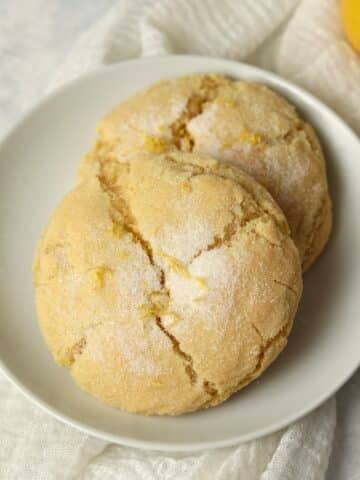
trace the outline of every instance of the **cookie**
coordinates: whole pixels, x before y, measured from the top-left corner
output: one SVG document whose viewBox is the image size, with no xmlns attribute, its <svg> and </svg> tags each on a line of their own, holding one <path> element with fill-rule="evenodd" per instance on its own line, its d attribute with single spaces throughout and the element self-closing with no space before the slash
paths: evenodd
<svg viewBox="0 0 360 480">
<path fill-rule="evenodd" d="M 91 175 L 66 196 L 53 214 L 39 244 L 33 268 L 37 310 L 42 333 L 56 361 L 69 369 L 76 382 L 85 390 L 107 404 L 132 412 L 175 415 L 217 405 L 259 376 L 285 347 L 302 290 L 301 265 L 298 251 L 292 240 L 286 219 L 268 192 L 246 173 L 201 154 L 174 152 L 164 154 L 139 154 L 124 164 L 110 158 L 100 163 L 97 175 Z"/>
<path fill-rule="evenodd" d="M 322 251 L 328 239 L 331 229 L 332 218 L 324 158 L 319 141 L 311 126 L 300 118 L 293 107 L 282 97 L 263 85 L 241 81 L 235 81 L 219 75 L 197 75 L 159 82 L 124 102 L 102 120 L 98 127 L 98 140 L 93 150 L 86 156 L 81 165 L 80 176 L 84 177 L 97 169 L 97 164 L 109 156 L 123 162 L 128 160 L 140 150 L 159 153 L 176 149 L 188 152 L 202 152 L 239 167 L 250 174 L 270 192 L 282 209 L 289 223 L 294 241 L 300 252 L 303 270 L 307 269 Z"/>
</svg>

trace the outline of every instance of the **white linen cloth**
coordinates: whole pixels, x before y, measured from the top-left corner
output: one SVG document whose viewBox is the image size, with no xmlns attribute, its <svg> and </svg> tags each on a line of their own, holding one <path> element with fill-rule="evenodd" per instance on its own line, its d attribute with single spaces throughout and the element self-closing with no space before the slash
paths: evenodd
<svg viewBox="0 0 360 480">
<path fill-rule="evenodd" d="M 54 77 L 52 87 L 103 64 L 108 64 L 137 56 L 160 55 L 171 53 L 192 53 L 237 59 L 250 62 L 272 70 L 307 88 L 334 108 L 359 132 L 360 128 L 360 58 L 345 41 L 340 25 L 337 0 L 124 0 L 120 0 L 94 26 L 79 39 L 63 66 Z M 335 422 L 335 400 L 331 399 L 314 412 L 280 432 L 247 444 L 212 451 L 172 454 L 137 450 L 111 444 L 88 436 L 62 424 L 30 404 L 0 376 L 0 479 L 13 480 L 66 480 L 70 479 L 87 480 L 150 480 L 154 479 L 197 480 L 320 480 L 324 478 L 332 445 Z"/>
</svg>

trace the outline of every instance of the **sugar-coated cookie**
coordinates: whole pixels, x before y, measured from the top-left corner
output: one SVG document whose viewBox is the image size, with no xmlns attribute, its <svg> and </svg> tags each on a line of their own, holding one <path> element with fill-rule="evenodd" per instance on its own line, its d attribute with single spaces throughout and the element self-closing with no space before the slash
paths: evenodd
<svg viewBox="0 0 360 480">
<path fill-rule="evenodd" d="M 81 164 L 80 177 L 85 176 L 97 169 L 97 164 L 109 156 L 123 162 L 131 158 L 140 150 L 158 153 L 174 149 L 206 153 L 218 159 L 239 166 L 267 188 L 284 212 L 290 226 L 293 238 L 300 252 L 303 270 L 307 269 L 323 250 L 331 230 L 331 205 L 328 190 L 324 157 L 318 139 L 311 126 L 300 118 L 292 105 L 279 95 L 263 85 L 241 81 L 235 81 L 219 75 L 196 75 L 172 80 L 162 81 L 141 92 L 121 104 L 101 121 L 98 128 L 98 140 L 94 148 Z"/>
<path fill-rule="evenodd" d="M 133 412 L 174 415 L 216 405 L 258 377 L 278 355 L 286 344 L 302 290 L 301 261 L 283 214 L 266 190 L 246 173 L 201 154 L 174 151 L 162 154 L 135 154 L 130 162 L 121 163 L 110 157 L 98 164 L 97 175 L 90 175 L 68 194 L 52 215 L 38 246 L 33 269 L 37 309 L 42 332 L 56 361 L 69 369 L 76 382 L 86 391 L 110 405 Z"/>
</svg>

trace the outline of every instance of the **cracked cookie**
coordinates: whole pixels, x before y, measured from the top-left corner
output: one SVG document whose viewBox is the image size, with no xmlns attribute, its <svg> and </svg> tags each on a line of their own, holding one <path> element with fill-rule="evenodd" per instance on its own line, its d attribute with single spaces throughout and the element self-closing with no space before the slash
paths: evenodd
<svg viewBox="0 0 360 480">
<path fill-rule="evenodd" d="M 293 106 L 280 96 L 263 85 L 241 81 L 235 81 L 219 75 L 198 75 L 160 82 L 124 102 L 102 120 L 98 127 L 98 140 L 92 151 L 81 161 L 80 178 L 97 171 L 98 165 L 105 158 L 116 158 L 120 161 L 126 161 L 141 150 L 159 153 L 176 149 L 187 152 L 202 152 L 239 167 L 251 175 L 269 191 L 282 209 L 289 223 L 294 241 L 300 252 L 303 270 L 307 269 L 322 251 L 330 234 L 332 218 L 324 158 L 319 141 L 311 126 L 300 118 Z"/>
<path fill-rule="evenodd" d="M 37 309 L 42 332 L 56 361 L 69 369 L 74 379 L 83 389 L 109 405 L 133 412 L 175 415 L 217 405 L 259 376 L 285 347 L 302 290 L 301 263 L 284 216 L 269 194 L 246 173 L 204 155 L 174 151 L 162 154 L 137 154 L 130 162 L 122 163 L 110 158 L 100 163 L 97 175 L 90 176 L 69 193 L 54 212 L 40 241 L 33 267 Z"/>
</svg>

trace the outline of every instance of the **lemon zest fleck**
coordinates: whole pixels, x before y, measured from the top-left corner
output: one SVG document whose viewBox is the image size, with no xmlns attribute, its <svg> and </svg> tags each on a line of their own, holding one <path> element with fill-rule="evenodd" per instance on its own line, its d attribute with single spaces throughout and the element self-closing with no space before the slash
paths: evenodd
<svg viewBox="0 0 360 480">
<path fill-rule="evenodd" d="M 151 385 L 155 387 L 159 387 L 163 386 L 163 383 L 157 380 L 152 380 L 151 383 Z"/>
<path fill-rule="evenodd" d="M 203 277 L 193 277 L 194 279 L 201 289 L 205 290 L 209 289 L 208 288 L 206 281 Z"/>
<path fill-rule="evenodd" d="M 145 320 L 149 318 L 157 315 L 157 310 L 155 306 L 151 303 L 145 303 L 139 306 L 140 319 Z"/>
<path fill-rule="evenodd" d="M 234 96 L 228 95 L 222 95 L 217 98 L 216 102 L 221 105 L 224 105 L 225 107 L 234 108 L 237 106 L 236 98 Z"/>
<path fill-rule="evenodd" d="M 140 318 L 142 319 L 146 319 L 150 317 L 159 316 L 167 313 L 169 302 L 169 295 L 167 289 L 162 289 L 164 290 L 155 291 L 148 295 L 148 302 L 143 304 L 139 306 Z"/>
<path fill-rule="evenodd" d="M 113 275 L 113 271 L 109 268 L 105 266 L 99 266 L 97 267 L 91 271 L 92 278 L 94 281 L 96 288 L 103 288 L 105 283 L 105 276 L 108 275 Z"/>
<path fill-rule="evenodd" d="M 120 258 L 122 260 L 126 259 L 129 255 L 129 253 L 127 251 L 121 250 L 118 253 L 118 258 Z"/>
<path fill-rule="evenodd" d="M 239 135 L 239 140 L 242 141 L 249 143 L 253 145 L 257 145 L 262 143 L 262 139 L 260 135 L 252 132 L 245 128 L 243 129 L 242 129 Z"/>
<path fill-rule="evenodd" d="M 180 316 L 173 312 L 168 312 L 164 314 L 164 319 L 166 326 L 173 326 L 179 322 L 180 320 Z"/>
<path fill-rule="evenodd" d="M 151 152 L 158 153 L 162 153 L 167 150 L 167 145 L 165 141 L 161 138 L 148 135 L 145 135 L 144 140 L 144 145 L 147 150 Z"/>
<path fill-rule="evenodd" d="M 113 236 L 117 238 L 119 238 L 123 237 L 126 232 L 125 231 L 124 226 L 120 223 L 113 221 L 110 227 L 110 231 Z"/>
<path fill-rule="evenodd" d="M 198 284 L 201 289 L 208 289 L 205 278 L 195 276 L 190 273 L 185 265 L 179 260 L 160 251 L 159 255 L 164 258 L 168 262 L 170 270 L 186 279 L 191 280 Z"/>
<path fill-rule="evenodd" d="M 154 227 L 153 227 L 151 231 L 152 235 L 157 235 L 159 232 L 161 227 L 158 225 Z"/>
<path fill-rule="evenodd" d="M 193 190 L 192 189 L 190 182 L 187 180 L 182 182 L 181 181 L 180 187 L 182 191 L 189 193 Z"/>
</svg>

